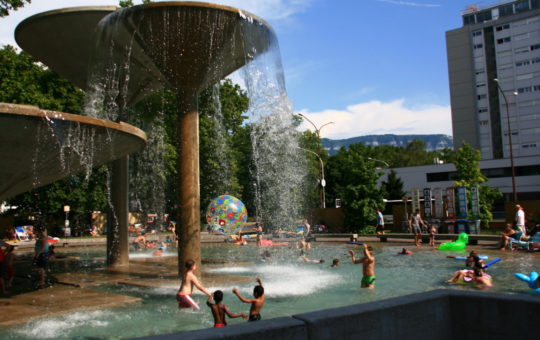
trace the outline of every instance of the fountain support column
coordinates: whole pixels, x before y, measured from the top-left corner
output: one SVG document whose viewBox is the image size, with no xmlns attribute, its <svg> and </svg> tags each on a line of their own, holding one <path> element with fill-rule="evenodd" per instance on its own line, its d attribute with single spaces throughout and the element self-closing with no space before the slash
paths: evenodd
<svg viewBox="0 0 540 340">
<path fill-rule="evenodd" d="M 200 274 L 201 261 L 200 250 L 200 196 L 199 173 L 199 116 L 196 90 L 184 90 L 177 93 L 178 109 L 178 128 L 177 132 L 178 144 L 178 167 L 179 189 L 178 197 L 179 207 L 177 225 L 177 229 L 179 237 L 178 260 L 180 277 L 185 269 L 184 265 L 185 261 L 190 259 L 194 260 L 198 268 L 196 274 Z"/>
<path fill-rule="evenodd" d="M 129 181 L 129 157 L 126 156 L 111 162 L 111 199 L 112 207 L 109 208 L 107 238 L 107 264 L 111 266 L 123 266 L 129 264 L 129 256 L 128 249 L 129 245 L 128 238 L 128 216 L 129 212 L 128 203 Z"/>
</svg>

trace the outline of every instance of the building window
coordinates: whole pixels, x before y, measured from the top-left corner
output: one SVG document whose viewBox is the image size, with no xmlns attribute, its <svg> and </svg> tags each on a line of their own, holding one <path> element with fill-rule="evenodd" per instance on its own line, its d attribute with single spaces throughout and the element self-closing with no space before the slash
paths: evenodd
<svg viewBox="0 0 540 340">
<path fill-rule="evenodd" d="M 526 87 L 518 88 L 518 93 L 528 93 L 532 92 L 532 88 L 529 86 L 530 87 Z"/>
<path fill-rule="evenodd" d="M 516 62 L 516 67 L 520 67 L 528 65 L 530 65 L 531 61 L 530 63 L 530 60 L 524 60 L 522 61 Z"/>
<path fill-rule="evenodd" d="M 499 16 L 501 17 L 511 15 L 513 14 L 513 5 L 511 4 L 507 4 L 509 5 L 500 6 L 499 9 Z"/>
<path fill-rule="evenodd" d="M 476 85 L 477 88 L 481 88 L 486 86 L 486 84 L 484 83 L 480 83 Z"/>
<path fill-rule="evenodd" d="M 535 59 L 531 60 L 532 65 L 533 64 L 540 63 L 540 58 Z"/>
<path fill-rule="evenodd" d="M 483 23 L 481 22 L 487 21 L 492 19 L 492 15 L 491 10 L 485 10 L 487 11 L 480 12 L 476 14 L 476 21 L 479 23 Z"/>
<path fill-rule="evenodd" d="M 476 31 L 472 33 L 472 35 L 473 37 L 482 36 L 482 31 L 480 30 L 478 31 Z"/>
<path fill-rule="evenodd" d="M 537 144 L 535 143 L 530 143 L 528 144 L 522 144 L 522 148 L 536 148 L 537 146 Z"/>
<path fill-rule="evenodd" d="M 487 97 L 486 94 L 480 94 L 482 95 L 478 95 L 477 98 L 479 100 L 485 99 Z"/>
<path fill-rule="evenodd" d="M 536 45 L 531 45 L 530 48 L 531 51 L 540 49 L 540 44 L 534 44 Z"/>
<path fill-rule="evenodd" d="M 529 0 L 522 0 L 515 3 L 515 9 L 516 13 L 518 13 L 530 10 L 529 4 Z"/>
<path fill-rule="evenodd" d="M 534 85 L 533 87 L 533 91 L 540 91 L 540 85 Z"/>
<path fill-rule="evenodd" d="M 465 16 L 463 18 L 464 25 L 475 24 L 475 15 L 473 14 Z"/>
<path fill-rule="evenodd" d="M 475 49 L 482 49 L 483 48 L 483 44 L 476 44 L 472 47 Z"/>
<path fill-rule="evenodd" d="M 511 38 L 509 37 L 504 37 L 506 38 L 497 39 L 497 44 L 502 44 L 508 42 L 512 41 L 511 40 Z"/>
<path fill-rule="evenodd" d="M 481 126 L 485 126 L 489 125 L 489 121 L 487 120 L 481 120 L 480 122 L 479 120 L 479 125 Z"/>
<path fill-rule="evenodd" d="M 516 54 L 528 53 L 530 50 L 530 48 L 528 47 L 524 48 L 515 49 L 514 52 Z"/>
<path fill-rule="evenodd" d="M 510 28 L 510 25 L 509 24 L 505 24 L 505 25 L 498 26 L 496 27 L 496 31 L 500 31 L 505 30 Z"/>
<path fill-rule="evenodd" d="M 478 113 L 484 113 L 488 111 L 488 109 L 486 108 L 479 108 L 478 111 Z"/>
</svg>

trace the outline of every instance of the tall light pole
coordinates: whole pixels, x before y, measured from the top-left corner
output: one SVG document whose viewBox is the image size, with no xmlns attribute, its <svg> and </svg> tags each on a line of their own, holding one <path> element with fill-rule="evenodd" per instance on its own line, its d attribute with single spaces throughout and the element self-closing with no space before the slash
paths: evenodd
<svg viewBox="0 0 540 340">
<path fill-rule="evenodd" d="M 512 187 L 513 199 L 514 203 L 518 201 L 515 183 L 515 171 L 513 155 L 512 136 L 510 125 L 510 121 L 509 110 L 508 102 L 503 90 L 502 90 L 500 86 L 499 81 L 496 77 L 494 81 L 496 85 L 504 100 L 506 109 L 507 126 L 507 130 L 509 145 L 509 153 L 511 168 Z M 516 95 L 516 93 L 513 94 Z"/>
<path fill-rule="evenodd" d="M 369 157 L 366 158 L 372 161 L 375 161 L 383 163 L 386 167 L 390 168 L 390 165 L 386 162 L 382 160 L 376 159 Z"/>
<path fill-rule="evenodd" d="M 321 194 L 322 192 L 321 200 L 320 204 L 321 204 L 320 208 L 325 208 L 325 188 L 326 184 L 324 176 L 324 163 L 321 157 L 316 153 L 310 150 L 303 148 L 299 147 L 299 149 L 300 149 L 313 154 L 319 159 L 320 165 L 320 172 L 321 176 L 320 180 Z"/>
<path fill-rule="evenodd" d="M 321 145 L 320 132 L 322 128 L 330 124 L 334 124 L 334 122 L 329 122 L 324 124 L 319 127 L 316 126 L 311 120 L 301 113 L 297 114 L 306 120 L 314 127 L 317 138 L 318 145 L 317 149 L 317 153 L 306 149 L 303 150 L 314 153 L 319 159 L 321 163 L 321 171 L 320 194 L 320 207 L 325 209 L 325 194 L 324 189 L 325 185 L 324 176 L 324 167 L 321 156 Z"/>
</svg>

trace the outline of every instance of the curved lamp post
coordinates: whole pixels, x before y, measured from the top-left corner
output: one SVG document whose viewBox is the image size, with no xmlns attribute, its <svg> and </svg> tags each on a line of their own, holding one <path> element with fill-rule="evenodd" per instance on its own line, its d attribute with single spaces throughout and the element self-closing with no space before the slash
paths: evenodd
<svg viewBox="0 0 540 340">
<path fill-rule="evenodd" d="M 324 178 L 324 167 L 323 162 L 321 158 L 321 147 L 320 132 L 322 128 L 326 126 L 335 123 L 333 122 L 328 122 L 317 128 L 317 127 L 311 120 L 301 113 L 297 114 L 309 122 L 314 128 L 317 136 L 318 144 L 317 153 L 313 152 L 313 151 L 301 148 L 299 148 L 314 154 L 319 158 L 321 165 L 321 171 L 320 204 L 320 208 L 326 208 L 325 201 L 325 190 L 324 188 L 326 184 Z"/>
<path fill-rule="evenodd" d="M 497 78 L 492 79 L 495 83 L 500 93 L 501 93 L 505 103 L 507 123 L 507 130 L 509 146 L 509 153 L 511 168 L 512 189 L 513 197 L 513 201 L 517 203 L 517 195 L 515 181 L 515 171 L 513 155 L 512 136 L 510 125 L 510 120 L 508 102 L 503 90 L 500 86 L 499 81 Z M 513 95 L 518 95 L 515 91 Z"/>
<path fill-rule="evenodd" d="M 382 160 L 376 159 L 369 157 L 367 157 L 368 160 L 375 161 L 383 163 L 386 167 L 390 168 L 390 165 L 386 162 Z"/>
<path fill-rule="evenodd" d="M 320 165 L 320 171 L 321 175 L 320 184 L 322 196 L 321 202 L 321 208 L 325 208 L 325 188 L 326 184 L 324 176 L 324 163 L 321 157 L 316 153 L 310 150 L 304 148 L 298 147 L 300 149 L 313 154 L 319 159 Z"/>
</svg>

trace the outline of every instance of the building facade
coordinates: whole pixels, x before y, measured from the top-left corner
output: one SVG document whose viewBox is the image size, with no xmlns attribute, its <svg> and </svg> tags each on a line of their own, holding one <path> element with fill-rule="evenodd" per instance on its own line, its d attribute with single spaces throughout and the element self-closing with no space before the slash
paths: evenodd
<svg viewBox="0 0 540 340">
<path fill-rule="evenodd" d="M 450 87 L 454 144 L 458 148 L 464 140 L 481 151 L 483 159 L 501 159 L 510 157 L 510 142 L 512 146 L 513 157 L 532 156 L 540 156 L 540 0 L 520 0 L 516 1 L 500 1 L 493 5 L 481 7 L 473 6 L 462 12 L 463 27 L 446 32 L 447 51 Z M 510 126 L 511 137 L 508 135 Z"/>
</svg>

